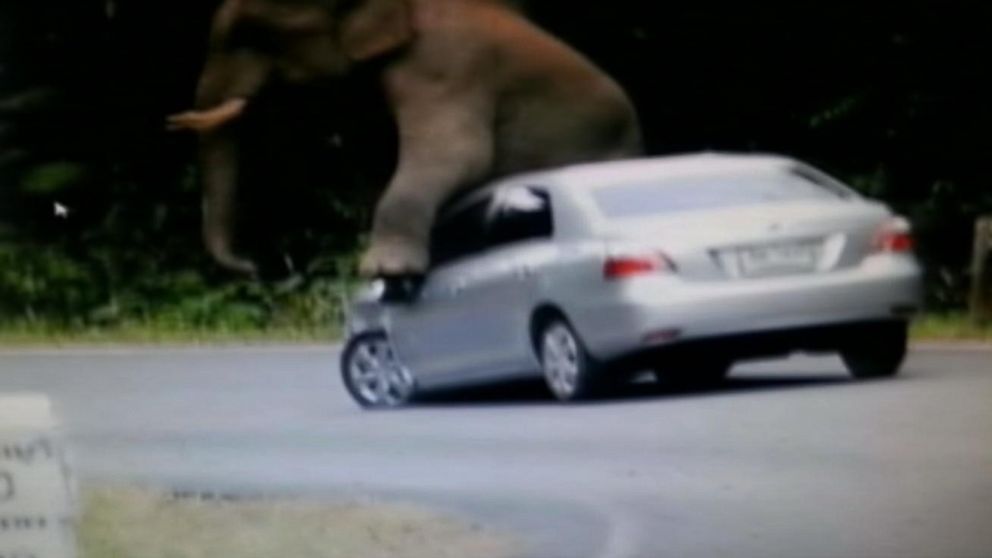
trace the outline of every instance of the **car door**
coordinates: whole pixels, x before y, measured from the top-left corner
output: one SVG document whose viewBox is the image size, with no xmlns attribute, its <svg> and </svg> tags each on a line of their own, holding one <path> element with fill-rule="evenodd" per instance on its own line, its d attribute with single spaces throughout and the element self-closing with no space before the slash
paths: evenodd
<svg viewBox="0 0 992 558">
<path fill-rule="evenodd" d="M 530 315 L 537 303 L 540 271 L 552 255 L 553 222 L 550 197 L 545 190 L 535 186 L 513 185 L 496 190 L 489 228 L 489 250 L 479 259 L 478 268 L 484 273 L 471 284 L 472 298 L 478 322 L 474 326 L 486 342 L 479 356 L 479 368 L 495 372 L 525 372 L 534 362 L 529 329 Z"/>
<path fill-rule="evenodd" d="M 398 356 L 417 376 L 424 383 L 442 381 L 473 373 L 476 369 L 479 353 L 484 351 L 485 341 L 477 319 L 472 285 L 479 277 L 476 259 L 487 247 L 488 222 L 492 205 L 492 193 L 485 192 L 439 215 L 431 240 L 431 266 L 415 303 L 396 305 L 391 309 L 391 334 Z"/>
</svg>

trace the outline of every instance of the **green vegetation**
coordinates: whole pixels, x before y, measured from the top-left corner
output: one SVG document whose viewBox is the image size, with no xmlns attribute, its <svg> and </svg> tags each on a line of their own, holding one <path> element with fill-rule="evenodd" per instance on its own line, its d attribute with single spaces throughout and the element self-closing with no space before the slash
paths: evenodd
<svg viewBox="0 0 992 558">
<path fill-rule="evenodd" d="M 321 342 L 338 339 L 343 319 L 341 297 L 346 288 L 329 281 L 309 288 L 284 292 L 268 285 L 246 282 L 180 295 L 172 292 L 167 296 L 151 299 L 139 298 L 131 294 L 117 298 L 108 305 L 101 305 L 68 319 L 46 313 L 26 312 L 28 316 L 0 321 L 0 345 L 16 346 L 35 345 L 136 343 L 140 344 L 183 343 Z M 154 305 L 140 302 L 153 299 Z"/>
<path fill-rule="evenodd" d="M 222 501 L 178 500 L 154 493 L 134 490 L 100 490 L 85 492 L 79 529 L 80 554 L 82 558 L 201 558 L 233 557 L 246 558 L 284 556 L 295 557 L 432 558 L 459 557 L 497 558 L 511 556 L 516 549 L 512 543 L 477 528 L 410 507 L 369 503 L 321 504 L 298 501 Z"/>
<path fill-rule="evenodd" d="M 194 271 L 151 270 L 127 281 L 108 277 L 114 268 L 103 265 L 106 260 L 84 261 L 74 260 L 51 248 L 29 251 L 22 248 L 6 249 L 0 244 L 0 343 L 9 344 L 209 342 L 244 341 L 316 341 L 336 338 L 342 321 L 342 303 L 354 287 L 354 281 L 322 277 L 294 276 L 278 282 L 231 280 L 210 284 Z"/>
<path fill-rule="evenodd" d="M 976 324 L 965 315 L 961 313 L 927 314 L 915 322 L 912 331 L 913 338 L 918 340 L 935 341 L 971 341 L 992 342 L 992 324 L 980 325 Z"/>
<path fill-rule="evenodd" d="M 195 327 L 182 320 L 173 321 L 124 322 L 109 326 L 90 326 L 74 328 L 48 323 L 7 323 L 0 326 L 0 347 L 102 346 L 127 344 L 148 345 L 197 345 L 294 344 L 333 343 L 341 340 L 340 322 L 313 323 L 288 321 L 283 327 L 247 322 L 221 322 Z M 992 343 L 992 324 L 983 326 L 975 325 L 964 313 L 927 314 L 915 321 L 911 330 L 912 340 L 919 342 L 949 342 L 964 341 Z"/>
<path fill-rule="evenodd" d="M 198 328 L 184 326 L 176 327 L 164 327 L 158 324 L 138 323 L 123 323 L 110 327 L 90 327 L 83 329 L 68 329 L 40 324 L 27 325 L 14 323 L 0 327 L 0 347 L 28 348 L 33 347 L 147 345 L 222 345 L 320 343 L 337 342 L 341 336 L 341 329 L 335 325 L 309 328 L 301 327 L 286 327 L 218 326 Z"/>
</svg>

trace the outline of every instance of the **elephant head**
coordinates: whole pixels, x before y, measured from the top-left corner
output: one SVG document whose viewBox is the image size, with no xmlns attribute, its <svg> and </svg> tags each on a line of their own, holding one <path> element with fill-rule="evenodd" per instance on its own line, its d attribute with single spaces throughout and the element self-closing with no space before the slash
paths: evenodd
<svg viewBox="0 0 992 558">
<path fill-rule="evenodd" d="M 303 83 L 318 78 L 344 76 L 356 65 L 400 49 L 413 39 L 410 10 L 406 0 L 224 0 L 213 20 L 206 62 L 198 85 L 194 110 L 168 117 L 168 127 L 173 130 L 190 130 L 200 134 L 200 162 L 203 175 L 203 238 L 209 252 L 221 266 L 252 275 L 257 270 L 252 262 L 236 255 L 233 246 L 237 191 L 238 143 L 231 124 L 240 117 L 252 99 L 270 79 L 277 76 L 289 83 Z"/>
</svg>

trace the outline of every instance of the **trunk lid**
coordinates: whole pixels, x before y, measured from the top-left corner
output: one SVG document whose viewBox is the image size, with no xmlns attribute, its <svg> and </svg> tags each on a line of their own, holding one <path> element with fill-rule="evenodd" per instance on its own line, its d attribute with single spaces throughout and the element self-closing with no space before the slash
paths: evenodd
<svg viewBox="0 0 992 558">
<path fill-rule="evenodd" d="M 601 230 L 606 240 L 617 243 L 634 243 L 663 251 L 675 264 L 681 277 L 696 280 L 729 280 L 828 272 L 856 266 L 871 252 L 872 239 L 879 227 L 892 214 L 885 205 L 862 199 L 823 199 L 772 203 L 665 214 L 655 216 L 610 220 L 603 223 Z"/>
</svg>

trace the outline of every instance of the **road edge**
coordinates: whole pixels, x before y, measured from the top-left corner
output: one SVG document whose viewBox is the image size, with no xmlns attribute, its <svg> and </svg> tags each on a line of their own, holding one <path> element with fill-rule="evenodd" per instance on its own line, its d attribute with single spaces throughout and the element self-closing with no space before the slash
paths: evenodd
<svg viewBox="0 0 992 558">
<path fill-rule="evenodd" d="M 0 356 L 85 356 L 89 355 L 100 356 L 173 353 L 195 354 L 202 353 L 333 353 L 341 350 L 343 344 L 339 341 L 326 343 L 307 342 L 291 343 L 200 344 L 143 344 L 103 345 L 72 344 L 47 346 L 9 347 L 0 346 Z M 954 340 L 922 340 L 910 342 L 910 350 L 916 352 L 992 352 L 992 341 Z"/>
</svg>

